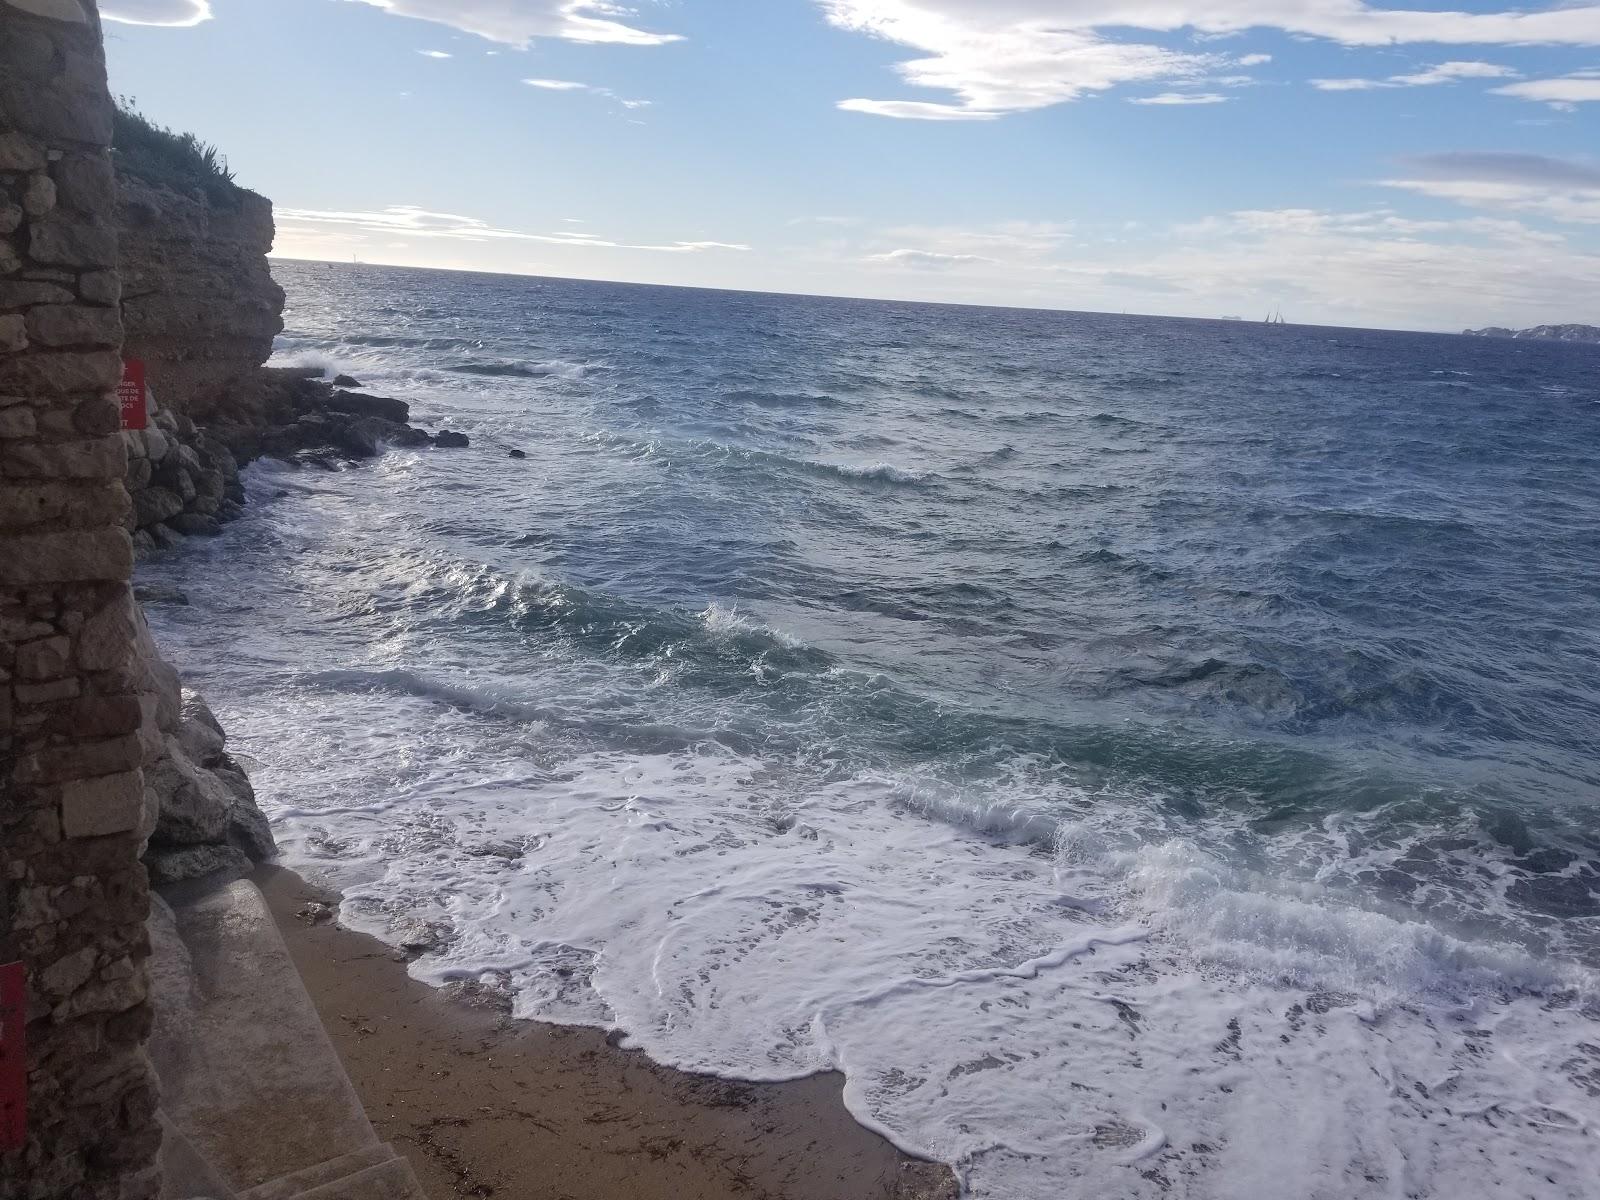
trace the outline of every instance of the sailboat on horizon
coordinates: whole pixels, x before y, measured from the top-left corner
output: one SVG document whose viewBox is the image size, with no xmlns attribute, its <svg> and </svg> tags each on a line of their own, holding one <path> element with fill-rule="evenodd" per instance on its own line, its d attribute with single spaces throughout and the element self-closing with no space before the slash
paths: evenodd
<svg viewBox="0 0 1600 1200">
<path fill-rule="evenodd" d="M 1265 323 L 1271 325 L 1286 325 L 1287 323 L 1282 314 L 1280 307 L 1270 312 L 1265 319 Z"/>
</svg>

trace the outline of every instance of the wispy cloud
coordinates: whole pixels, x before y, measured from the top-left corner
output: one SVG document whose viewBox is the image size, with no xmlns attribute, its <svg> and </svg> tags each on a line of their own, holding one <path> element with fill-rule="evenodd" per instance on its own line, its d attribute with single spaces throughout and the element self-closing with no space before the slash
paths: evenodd
<svg viewBox="0 0 1600 1200">
<path fill-rule="evenodd" d="M 1347 91 L 1437 86 L 1472 79 L 1516 78 L 1519 72 L 1502 65 L 1477 61 L 1452 61 L 1425 68 L 1418 72 L 1398 74 L 1379 79 L 1361 78 L 1320 78 L 1310 80 L 1313 87 L 1325 91 Z"/>
<path fill-rule="evenodd" d="M 1004 115 L 1001 111 L 992 111 L 959 105 L 916 101 L 875 100 L 855 98 L 839 101 L 837 107 L 841 110 L 896 118 L 941 121 L 989 121 Z"/>
<path fill-rule="evenodd" d="M 543 233 L 501 228 L 476 218 L 427 210 L 417 206 L 402 205 L 376 210 L 345 211 L 278 208 L 276 214 L 280 230 L 301 227 L 324 230 L 332 228 L 378 234 L 472 242 L 517 241 L 587 249 L 619 249 L 679 254 L 714 250 L 749 251 L 749 245 L 711 240 L 681 240 L 658 244 L 643 244 L 618 241 L 587 233 L 565 230 Z"/>
<path fill-rule="evenodd" d="M 435 22 L 500 43 L 524 48 L 537 38 L 552 38 L 583 43 L 606 43 L 652 47 L 682 40 L 681 35 L 646 31 L 628 22 L 634 11 L 611 0 L 359 0 L 395 15 Z"/>
<path fill-rule="evenodd" d="M 994 260 L 971 254 L 951 254 L 911 248 L 901 248 L 895 250 L 866 256 L 866 261 L 888 265 L 924 269 L 945 269 L 970 264 L 994 262 Z"/>
<path fill-rule="evenodd" d="M 624 108 L 634 110 L 651 107 L 653 102 L 649 100 L 624 98 L 608 87 L 593 85 L 577 81 L 542 78 L 529 78 L 522 80 L 526 85 L 543 90 L 563 92 L 584 92 L 614 100 Z"/>
<path fill-rule="evenodd" d="M 101 5 L 101 14 L 106 20 L 129 24 L 177 27 L 192 27 L 210 19 L 213 14 L 209 0 L 106 0 Z"/>
<path fill-rule="evenodd" d="M 1600 164 L 1513 152 L 1456 152 L 1412 157 L 1404 161 L 1405 175 L 1382 181 L 1385 186 L 1475 208 L 1532 215 L 1563 223 L 1600 225 Z"/>
<path fill-rule="evenodd" d="M 1600 101 L 1600 73 L 1581 72 L 1561 77 L 1520 82 L 1492 89 L 1497 94 L 1546 103 L 1557 109 L 1570 111 L 1582 103 Z"/>
<path fill-rule="evenodd" d="M 1069 230 L 1011 222 L 1007 227 L 888 229 L 830 238 L 816 252 L 860 286 L 918 298 L 1116 309 L 1143 298 L 1145 306 L 1192 315 L 1261 312 L 1281 304 L 1291 319 L 1438 329 L 1486 324 L 1531 324 L 1563 318 L 1576 306 L 1600 304 L 1600 256 L 1512 216 L 1489 213 L 1420 218 L 1383 206 L 1353 212 L 1315 208 L 1244 209 L 1180 223 L 1096 224 Z M 1523 164 L 1536 177 L 1570 169 L 1558 164 Z M 1522 170 L 1513 164 L 1495 162 L 1472 171 Z M 1407 166 L 1419 178 L 1426 170 L 1420 163 Z M 1446 161 L 1437 170 L 1469 169 Z"/>
<path fill-rule="evenodd" d="M 438 60 L 449 59 L 453 57 L 452 53 L 435 50 L 420 50 L 416 52 L 426 58 Z"/>
<path fill-rule="evenodd" d="M 1496 12 L 1424 11 L 1348 0 L 1018 0 L 816 0 L 833 25 L 908 47 L 921 53 L 895 69 L 907 85 L 953 93 L 951 102 L 851 97 L 841 107 L 882 116 L 930 120 L 986 119 L 1067 102 L 1131 83 L 1198 83 L 1225 70 L 1262 65 L 1270 57 L 1256 52 L 1238 56 L 1191 51 L 1139 40 L 1129 30 L 1168 35 L 1184 32 L 1206 40 L 1261 29 L 1353 47 L 1382 47 L 1403 44 L 1600 46 L 1600 3 L 1579 3 L 1537 12 L 1511 10 Z M 1347 88 L 1422 86 L 1463 78 L 1493 78 L 1512 74 L 1491 64 L 1448 63 L 1413 75 L 1382 80 L 1342 81 Z"/>
<path fill-rule="evenodd" d="M 1227 102 L 1230 98 L 1216 93 L 1184 93 L 1169 92 L 1149 96 L 1129 97 L 1129 103 L 1143 105 L 1166 106 L 1213 105 Z"/>
</svg>

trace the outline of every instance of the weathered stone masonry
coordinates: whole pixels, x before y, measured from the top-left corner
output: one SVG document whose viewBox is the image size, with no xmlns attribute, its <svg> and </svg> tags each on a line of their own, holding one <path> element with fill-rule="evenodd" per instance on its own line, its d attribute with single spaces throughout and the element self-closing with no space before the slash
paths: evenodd
<svg viewBox="0 0 1600 1200">
<path fill-rule="evenodd" d="M 132 645 L 140 622 L 126 583 L 132 566 L 124 475 L 128 462 L 114 396 L 122 339 L 110 143 L 111 109 L 94 0 L 0 0 L 0 962 L 21 959 L 29 978 L 29 1142 L 22 1151 L 0 1157 L 0 1200 L 144 1200 L 158 1191 L 156 1093 L 144 1047 L 151 1021 L 146 980 L 148 890 L 139 855 L 152 823 L 142 777 L 144 707 Z"/>
</svg>

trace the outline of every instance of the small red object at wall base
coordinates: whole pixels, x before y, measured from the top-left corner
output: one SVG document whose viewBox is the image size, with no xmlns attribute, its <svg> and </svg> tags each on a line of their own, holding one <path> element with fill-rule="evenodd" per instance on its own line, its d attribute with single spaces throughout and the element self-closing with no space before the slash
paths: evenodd
<svg viewBox="0 0 1600 1200">
<path fill-rule="evenodd" d="M 0 964 L 0 1153 L 19 1149 L 26 1144 L 26 1099 L 27 1063 L 25 1034 L 27 1008 L 25 975 L 23 963 Z"/>
</svg>

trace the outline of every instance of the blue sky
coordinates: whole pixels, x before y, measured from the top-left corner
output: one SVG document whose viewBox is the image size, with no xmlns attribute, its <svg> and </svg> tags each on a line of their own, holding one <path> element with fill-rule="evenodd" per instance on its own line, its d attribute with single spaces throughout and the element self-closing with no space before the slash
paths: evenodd
<svg viewBox="0 0 1600 1200">
<path fill-rule="evenodd" d="M 1427 328 L 1600 319 L 1600 2 L 1514 9 L 1494 3 L 1396 5 L 1358 0 L 656 0 L 102 0 L 113 86 L 154 118 L 219 144 L 243 182 L 275 200 L 280 255 L 766 290 L 1258 319 L 1280 305 L 1292 321 Z"/>
</svg>

